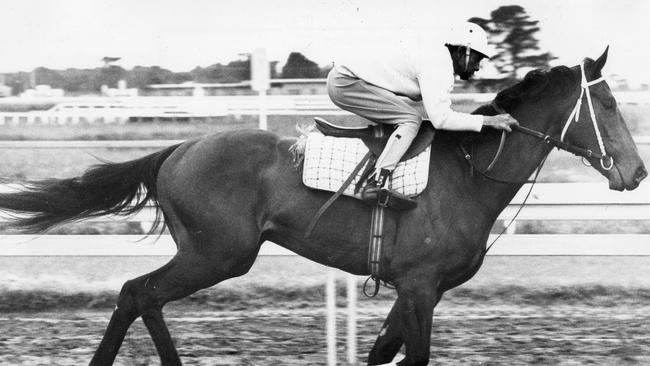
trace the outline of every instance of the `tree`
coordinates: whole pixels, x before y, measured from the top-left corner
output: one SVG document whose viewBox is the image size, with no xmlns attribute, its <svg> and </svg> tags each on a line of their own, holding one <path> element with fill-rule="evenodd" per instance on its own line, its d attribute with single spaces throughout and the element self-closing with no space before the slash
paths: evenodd
<svg viewBox="0 0 650 366">
<path fill-rule="evenodd" d="M 113 88 L 117 87 L 118 81 L 126 78 L 127 71 L 120 66 L 112 65 L 107 67 L 102 67 L 99 71 L 98 75 L 96 75 L 97 79 L 97 82 L 100 86 L 103 85 Z"/>
<path fill-rule="evenodd" d="M 192 78 L 195 82 L 208 83 L 233 83 L 245 80 L 249 80 L 251 71 L 250 60 L 238 60 L 236 61 L 232 61 L 225 65 L 218 63 L 205 68 L 197 67 L 190 72 Z"/>
<path fill-rule="evenodd" d="M 101 85 L 99 83 L 97 75 L 97 69 L 74 69 L 70 68 L 59 72 L 63 81 L 61 88 L 65 90 L 68 93 L 85 93 L 94 92 L 100 89 Z"/>
<path fill-rule="evenodd" d="M 282 78 L 318 78 L 322 76 L 320 67 L 314 62 L 310 60 L 300 53 L 298 52 L 292 52 L 289 56 L 287 62 L 282 69 Z"/>
<path fill-rule="evenodd" d="M 534 36 L 540 29 L 538 25 L 539 21 L 531 20 L 523 7 L 516 5 L 502 6 L 491 12 L 489 20 L 476 17 L 467 20 L 481 26 L 487 31 L 491 38 L 491 42 L 495 44 L 498 54 L 490 60 L 505 79 L 515 79 L 533 68 L 549 67 L 549 62 L 556 58 L 549 52 L 539 52 L 538 39 Z"/>
<path fill-rule="evenodd" d="M 147 67 L 139 66 L 135 66 L 132 70 L 127 72 L 127 78 L 126 78 L 128 85 L 141 89 L 152 84 L 165 84 L 173 81 L 174 74 L 172 71 L 156 66 Z"/>
<path fill-rule="evenodd" d="M 238 60 L 229 62 L 224 68 L 223 70 L 226 77 L 225 82 L 239 82 L 245 80 L 249 80 L 251 73 L 251 62 L 249 58 L 244 60 Z"/>
</svg>

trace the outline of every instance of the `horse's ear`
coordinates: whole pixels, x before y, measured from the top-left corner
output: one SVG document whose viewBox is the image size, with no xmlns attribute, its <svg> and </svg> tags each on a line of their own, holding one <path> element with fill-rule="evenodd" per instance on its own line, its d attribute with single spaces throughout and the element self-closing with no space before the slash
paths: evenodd
<svg viewBox="0 0 650 366">
<path fill-rule="evenodd" d="M 604 52 L 594 63 L 593 70 L 594 74 L 598 73 L 599 75 L 601 71 L 607 60 L 609 46 L 607 46 Z"/>
</svg>

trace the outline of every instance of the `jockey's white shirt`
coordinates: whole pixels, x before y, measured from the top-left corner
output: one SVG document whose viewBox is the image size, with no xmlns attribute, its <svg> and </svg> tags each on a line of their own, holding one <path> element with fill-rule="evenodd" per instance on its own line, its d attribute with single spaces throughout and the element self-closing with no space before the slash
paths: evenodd
<svg viewBox="0 0 650 366">
<path fill-rule="evenodd" d="M 417 33 L 409 33 L 411 36 L 392 40 L 384 39 L 379 43 L 367 43 L 347 52 L 335 61 L 335 66 L 345 66 L 336 69 L 345 74 L 349 73 L 369 83 L 416 100 L 421 99 L 427 114 L 435 128 L 446 130 L 458 130 L 481 131 L 484 117 L 452 111 L 450 93 L 454 84 L 454 71 L 449 52 L 443 41 L 431 34 Z"/>
</svg>

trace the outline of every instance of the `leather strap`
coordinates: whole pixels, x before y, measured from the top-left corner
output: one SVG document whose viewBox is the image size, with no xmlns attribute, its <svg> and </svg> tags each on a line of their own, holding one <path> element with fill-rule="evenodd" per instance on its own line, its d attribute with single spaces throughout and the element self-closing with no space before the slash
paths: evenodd
<svg viewBox="0 0 650 366">
<path fill-rule="evenodd" d="M 378 293 L 381 285 L 381 281 L 379 276 L 383 242 L 384 226 L 384 213 L 385 207 L 380 205 L 375 205 L 372 209 L 368 257 L 368 268 L 371 274 L 366 280 L 363 287 L 363 292 L 366 297 L 375 297 Z M 374 281 L 374 288 L 371 293 L 367 291 L 368 281 Z"/>
<path fill-rule="evenodd" d="M 369 243 L 368 266 L 372 277 L 379 278 L 381 256 L 382 252 L 383 237 L 384 231 L 384 213 L 385 207 L 380 205 L 376 205 L 372 208 L 370 237 Z"/>
</svg>

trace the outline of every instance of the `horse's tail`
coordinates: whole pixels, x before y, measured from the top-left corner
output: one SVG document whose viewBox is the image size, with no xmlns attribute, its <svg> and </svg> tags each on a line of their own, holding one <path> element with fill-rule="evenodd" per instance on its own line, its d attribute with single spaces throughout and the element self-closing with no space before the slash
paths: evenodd
<svg viewBox="0 0 650 366">
<path fill-rule="evenodd" d="M 17 191 L 0 194 L 0 210 L 9 211 L 15 215 L 9 225 L 24 232 L 37 233 L 43 232 L 59 224 L 82 219 L 112 214 L 121 215 L 128 215 L 138 212 L 150 201 L 155 205 L 157 213 L 152 232 L 160 226 L 162 214 L 159 210 L 156 183 L 159 170 L 162 164 L 179 145 L 175 145 L 138 159 L 120 163 L 104 163 L 93 166 L 78 177 L 66 179 L 51 179 L 28 182 L 19 186 Z"/>
</svg>

